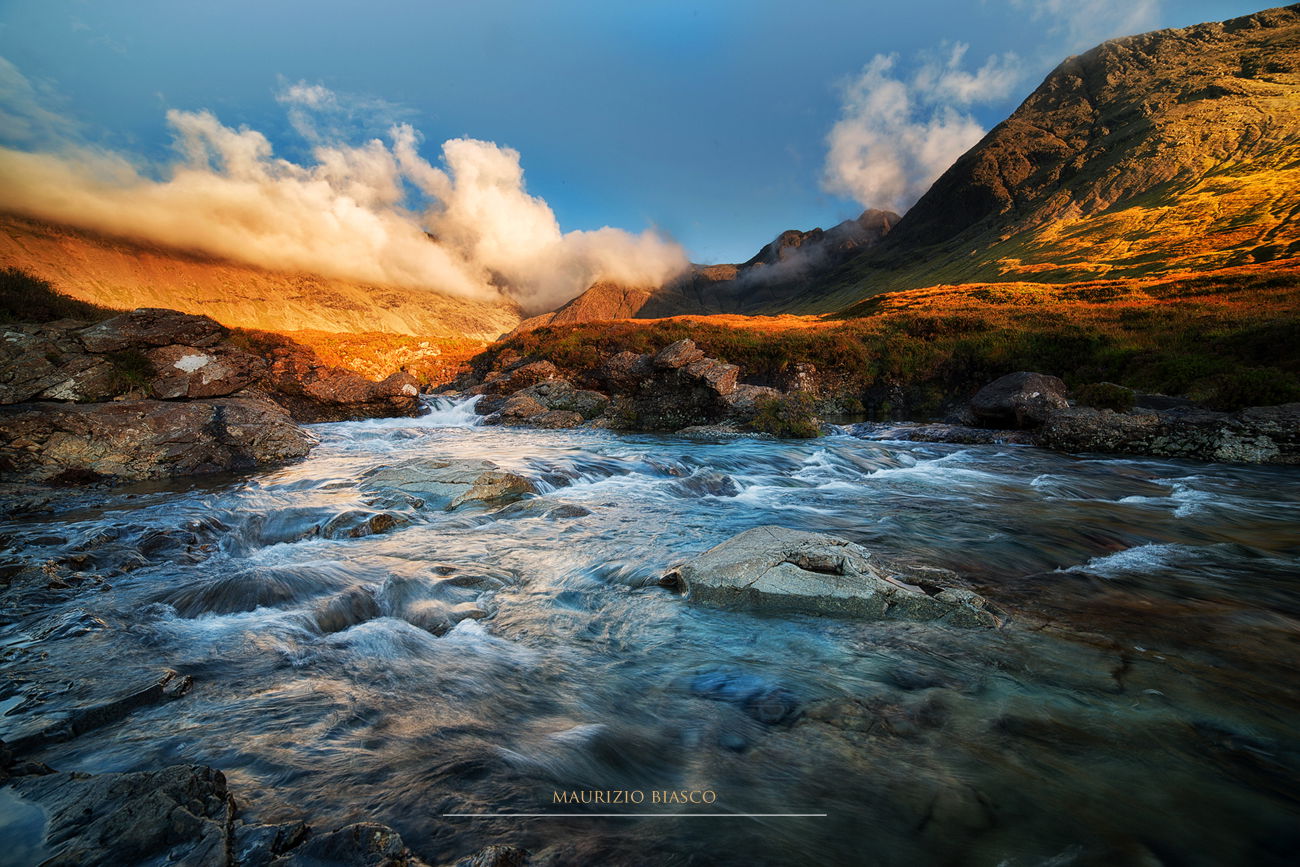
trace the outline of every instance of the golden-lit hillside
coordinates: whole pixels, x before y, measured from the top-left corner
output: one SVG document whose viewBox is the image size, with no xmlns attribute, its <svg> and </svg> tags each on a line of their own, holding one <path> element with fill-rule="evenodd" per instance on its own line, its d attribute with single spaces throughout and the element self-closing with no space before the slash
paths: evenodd
<svg viewBox="0 0 1300 867">
<path fill-rule="evenodd" d="M 227 326 L 286 332 L 308 330 L 343 333 L 379 332 L 439 339 L 450 338 L 490 341 L 514 328 L 521 318 L 517 307 L 507 302 L 486 303 L 413 289 L 370 286 L 317 276 L 275 272 L 204 256 L 102 236 L 64 226 L 57 226 L 11 215 L 0 215 L 0 267 L 16 267 L 50 282 L 61 294 L 110 308 L 163 307 L 210 316 Z"/>
</svg>

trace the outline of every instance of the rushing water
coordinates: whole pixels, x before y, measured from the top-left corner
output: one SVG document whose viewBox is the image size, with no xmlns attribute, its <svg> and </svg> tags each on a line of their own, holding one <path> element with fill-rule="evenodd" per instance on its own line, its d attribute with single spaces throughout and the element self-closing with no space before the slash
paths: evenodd
<svg viewBox="0 0 1300 867">
<path fill-rule="evenodd" d="M 129 691 L 169 666 L 196 679 L 189 696 L 45 750 L 37 757 L 61 770 L 122 771 L 193 761 L 225 770 L 246 818 L 268 822 L 304 817 L 321 827 L 366 819 L 390 824 L 429 863 L 446 863 L 492 842 L 516 843 L 564 864 L 1210 865 L 1284 863 L 1297 849 L 1297 649 L 1300 477 L 1294 470 L 1060 455 L 1023 447 L 930 445 L 833 436 L 814 441 L 701 441 L 597 431 L 533 431 L 475 427 L 468 406 L 441 403 L 425 418 L 317 425 L 322 442 L 306 461 L 249 478 L 114 494 L 109 502 L 3 526 L 12 554 L 33 562 L 63 559 L 109 583 L 18 615 L 0 636 L 7 684 L 0 696 L 0 738 L 42 728 L 69 710 Z M 1013 616 L 1002 631 L 759 616 L 695 607 L 652 583 L 667 566 L 763 523 L 830 532 L 880 551 L 959 570 Z M 505 507 L 436 511 L 391 497 L 378 505 L 361 476 L 374 467 L 419 457 L 486 458 L 528 477 L 544 493 Z M 383 507 L 411 523 L 361 538 L 328 538 L 319 530 L 340 514 Z M 444 813 L 683 812 L 723 816 L 611 818 L 459 818 Z M 554 791 L 642 790 L 645 804 L 556 806 Z M 718 800 L 706 808 L 650 804 L 654 790 L 711 790 Z M 743 700 L 758 692 L 784 703 L 777 723 Z M 323 615 L 331 601 L 363 621 L 350 626 Z M 471 607 L 488 616 L 426 631 Z"/>
</svg>

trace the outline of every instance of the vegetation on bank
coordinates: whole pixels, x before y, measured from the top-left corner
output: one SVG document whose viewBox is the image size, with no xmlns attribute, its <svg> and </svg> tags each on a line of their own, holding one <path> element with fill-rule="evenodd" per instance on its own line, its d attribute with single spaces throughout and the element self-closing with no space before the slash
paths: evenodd
<svg viewBox="0 0 1300 867">
<path fill-rule="evenodd" d="M 49 282 L 17 268 L 9 267 L 0 271 L 0 324 L 19 323 L 41 323 L 64 319 L 73 319 L 96 322 L 115 316 L 122 311 L 78 300 L 58 293 Z"/>
<path fill-rule="evenodd" d="M 1073 388 L 1112 382 L 1140 391 L 1186 396 L 1213 408 L 1226 410 L 1300 400 L 1300 273 L 1246 268 L 1158 282 L 1104 281 L 1058 286 L 1019 283 L 946 286 L 876 296 L 833 319 L 797 328 L 713 324 L 705 319 L 626 320 L 543 327 L 495 344 L 471 363 L 476 370 L 488 370 L 503 353 L 547 360 L 575 375 L 596 369 L 603 359 L 620 351 L 651 352 L 687 336 L 709 355 L 739 365 L 747 383 L 780 385 L 795 362 L 812 362 L 819 371 L 823 397 L 846 401 L 861 400 L 869 414 L 883 418 L 933 418 L 965 400 L 988 381 L 1015 370 L 1033 370 L 1062 377 Z M 1095 389 L 1097 401 L 1123 401 L 1117 394 Z"/>
</svg>

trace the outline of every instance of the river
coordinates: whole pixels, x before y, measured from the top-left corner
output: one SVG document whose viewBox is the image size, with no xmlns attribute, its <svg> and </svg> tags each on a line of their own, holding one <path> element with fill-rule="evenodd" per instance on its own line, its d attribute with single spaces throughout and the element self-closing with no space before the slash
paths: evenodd
<svg viewBox="0 0 1300 867">
<path fill-rule="evenodd" d="M 36 563 L 69 558 L 107 581 L 56 604 L 13 614 L 1 633 L 0 738 L 24 734 L 172 668 L 195 678 L 188 696 L 44 750 L 36 757 L 58 769 L 97 773 L 201 762 L 224 771 L 247 819 L 336 825 L 365 819 L 389 824 L 430 864 L 449 862 L 494 841 L 518 844 L 565 864 L 883 865 L 1282 864 L 1297 850 L 1300 686 L 1295 675 L 1300 591 L 1300 471 L 1053 453 L 1022 446 L 954 446 L 834 436 L 804 441 L 701 441 L 600 431 L 538 431 L 477 426 L 468 406 L 441 400 L 424 417 L 313 426 L 322 442 L 306 461 L 247 477 L 135 488 L 72 509 L 0 525 L 10 556 Z M 653 583 L 668 566 L 764 523 L 837 534 L 880 552 L 958 570 L 1011 615 L 1002 630 L 756 616 L 695 606 Z M 319 530 L 338 514 L 374 506 L 361 477 L 374 467 L 420 457 L 489 459 L 530 479 L 542 493 L 508 506 L 437 511 L 400 501 L 383 504 L 410 523 L 360 538 L 325 538 Z M 324 622 L 321 607 L 337 597 L 379 599 L 378 611 L 345 629 Z M 556 792 L 640 791 L 643 804 L 557 805 Z M 702 812 L 711 816 L 573 817 L 447 816 L 456 813 Z M 774 723 L 740 700 L 757 690 L 781 697 L 791 713 Z M 711 792 L 705 805 L 652 804 L 656 792 Z M 467 608 L 484 616 L 431 632 L 418 626 Z"/>
</svg>

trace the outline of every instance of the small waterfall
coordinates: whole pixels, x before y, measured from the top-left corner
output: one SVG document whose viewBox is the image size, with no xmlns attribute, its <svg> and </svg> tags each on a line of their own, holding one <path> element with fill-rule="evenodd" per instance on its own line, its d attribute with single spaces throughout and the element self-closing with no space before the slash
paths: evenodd
<svg viewBox="0 0 1300 867">
<path fill-rule="evenodd" d="M 482 395 L 476 395 L 467 398 L 460 396 L 427 396 L 422 399 L 426 406 L 426 412 L 418 418 L 417 422 L 419 426 L 442 428 L 466 428 L 480 426 L 483 418 L 475 413 L 475 407 Z"/>
</svg>

